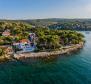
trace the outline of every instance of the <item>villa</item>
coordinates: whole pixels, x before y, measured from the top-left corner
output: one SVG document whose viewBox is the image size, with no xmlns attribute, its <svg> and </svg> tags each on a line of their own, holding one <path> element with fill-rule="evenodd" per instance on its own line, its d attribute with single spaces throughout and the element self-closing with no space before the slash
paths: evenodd
<svg viewBox="0 0 91 84">
<path fill-rule="evenodd" d="M 36 46 L 34 42 L 35 36 L 35 35 L 36 34 L 32 33 L 30 34 L 29 35 L 29 39 L 23 39 L 18 42 L 13 43 L 13 46 L 18 50 L 16 51 L 25 52 L 31 52 L 35 50 Z"/>
</svg>

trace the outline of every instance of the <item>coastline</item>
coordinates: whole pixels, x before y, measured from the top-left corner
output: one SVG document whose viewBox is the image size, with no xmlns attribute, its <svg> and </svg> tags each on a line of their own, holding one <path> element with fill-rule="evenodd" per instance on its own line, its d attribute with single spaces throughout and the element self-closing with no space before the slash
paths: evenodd
<svg viewBox="0 0 91 84">
<path fill-rule="evenodd" d="M 54 56 L 59 55 L 66 54 L 77 50 L 83 48 L 84 44 L 84 42 L 79 42 L 81 43 L 69 46 L 66 46 L 59 50 L 47 52 L 46 51 L 44 52 L 36 52 L 26 53 L 18 54 L 14 54 L 14 58 L 20 60 L 29 58 L 33 58 L 42 57 L 40 58 L 45 57 Z"/>
</svg>

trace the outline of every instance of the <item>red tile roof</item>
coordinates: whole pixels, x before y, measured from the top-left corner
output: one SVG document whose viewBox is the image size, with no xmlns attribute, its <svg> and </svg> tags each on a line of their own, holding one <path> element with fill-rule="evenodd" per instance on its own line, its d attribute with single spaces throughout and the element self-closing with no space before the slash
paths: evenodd
<svg viewBox="0 0 91 84">
<path fill-rule="evenodd" d="M 2 33 L 2 35 L 7 36 L 11 35 L 9 34 L 11 33 L 6 31 Z"/>
<path fill-rule="evenodd" d="M 29 40 L 27 39 L 23 39 L 19 41 L 22 43 L 26 43 L 25 42 L 29 43 Z"/>
</svg>

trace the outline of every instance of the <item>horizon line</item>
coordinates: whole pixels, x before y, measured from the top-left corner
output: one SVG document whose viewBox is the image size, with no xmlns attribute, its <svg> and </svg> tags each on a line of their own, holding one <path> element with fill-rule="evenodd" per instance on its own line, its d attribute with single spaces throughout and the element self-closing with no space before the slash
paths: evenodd
<svg viewBox="0 0 91 84">
<path fill-rule="evenodd" d="M 91 18 L 30 18 L 32 19 L 28 18 L 24 19 L 25 18 L 20 19 L 16 18 L 18 19 L 8 18 L 0 18 L 0 20 L 36 20 L 40 19 L 38 20 L 45 19 L 91 19 Z"/>
</svg>

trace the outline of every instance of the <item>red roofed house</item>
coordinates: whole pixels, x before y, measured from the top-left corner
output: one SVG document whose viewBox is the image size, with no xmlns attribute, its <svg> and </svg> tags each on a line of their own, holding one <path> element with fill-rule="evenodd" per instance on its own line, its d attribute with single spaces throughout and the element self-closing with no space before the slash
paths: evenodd
<svg viewBox="0 0 91 84">
<path fill-rule="evenodd" d="M 6 30 L 2 33 L 2 36 L 10 36 L 10 31 Z"/>
<path fill-rule="evenodd" d="M 23 39 L 18 42 L 20 43 L 14 43 L 13 45 L 18 47 L 22 52 L 30 52 L 35 50 L 35 47 L 31 45 L 31 42 L 27 39 Z"/>
</svg>

